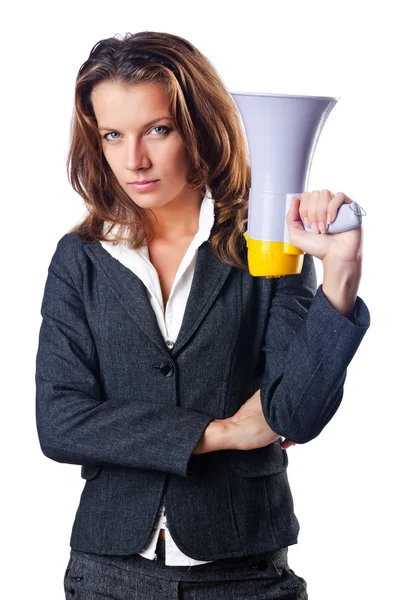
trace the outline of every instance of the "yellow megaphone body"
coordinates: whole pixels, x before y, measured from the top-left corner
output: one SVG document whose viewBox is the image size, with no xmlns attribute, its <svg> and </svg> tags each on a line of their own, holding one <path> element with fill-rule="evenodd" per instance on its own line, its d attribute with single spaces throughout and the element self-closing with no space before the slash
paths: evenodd
<svg viewBox="0 0 397 600">
<path fill-rule="evenodd" d="M 273 277 L 300 273 L 302 268 L 304 252 L 291 244 L 286 219 L 292 198 L 306 191 L 313 156 L 318 139 L 327 118 L 339 98 L 329 97 L 249 93 L 231 93 L 240 113 L 247 139 L 251 166 L 251 186 L 249 198 L 247 231 L 244 235 L 248 246 L 248 264 L 251 275 Z"/>
</svg>

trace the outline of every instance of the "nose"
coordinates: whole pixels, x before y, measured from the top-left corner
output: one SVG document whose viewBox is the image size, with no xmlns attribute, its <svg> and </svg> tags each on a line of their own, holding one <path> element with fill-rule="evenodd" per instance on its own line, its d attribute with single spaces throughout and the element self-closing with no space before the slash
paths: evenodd
<svg viewBox="0 0 397 600">
<path fill-rule="evenodd" d="M 137 170 L 143 168 L 148 168 L 151 163 L 145 145 L 138 140 L 130 139 L 132 140 L 127 140 L 126 147 L 126 166 L 127 170 Z"/>
</svg>

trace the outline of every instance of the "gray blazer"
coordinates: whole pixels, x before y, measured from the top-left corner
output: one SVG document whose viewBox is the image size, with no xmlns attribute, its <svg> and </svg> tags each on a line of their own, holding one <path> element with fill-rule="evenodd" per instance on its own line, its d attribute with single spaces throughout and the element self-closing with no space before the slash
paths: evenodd
<svg viewBox="0 0 397 600">
<path fill-rule="evenodd" d="M 211 420 L 229 418 L 260 387 L 263 413 L 272 430 L 301 445 L 317 437 L 341 404 L 347 368 L 371 322 L 368 308 L 359 296 L 351 321 L 333 308 L 317 285 L 313 256 L 305 253 L 302 273 L 277 279 L 254 277 L 215 258 L 207 241 L 199 247 L 193 282 L 179 335 L 172 350 L 165 345 L 143 282 L 103 248 L 99 242 L 86 243 L 75 233 L 67 233 L 59 240 L 49 266 L 41 311 L 42 317 L 36 362 L 36 421 L 41 450 L 50 460 L 80 465 L 85 482 L 72 529 L 70 544 L 76 550 L 101 554 L 133 554 L 145 547 L 153 527 L 158 509 L 165 494 L 168 527 L 175 542 L 185 554 L 202 561 L 257 554 L 296 543 L 299 529 L 287 475 L 287 452 L 281 448 L 280 441 L 251 451 L 223 450 L 193 456 L 192 452 Z"/>
</svg>

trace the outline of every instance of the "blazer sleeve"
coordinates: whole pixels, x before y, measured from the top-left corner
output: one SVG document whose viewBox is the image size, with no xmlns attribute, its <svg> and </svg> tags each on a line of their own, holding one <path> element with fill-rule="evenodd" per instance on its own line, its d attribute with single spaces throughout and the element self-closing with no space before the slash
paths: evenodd
<svg viewBox="0 0 397 600">
<path fill-rule="evenodd" d="M 39 333 L 35 378 L 36 386 L 36 422 L 41 451 L 48 457 L 58 462 L 76 464 L 97 464 L 159 470 L 187 477 L 191 472 L 190 456 L 206 428 L 215 417 L 178 406 L 172 406 L 134 401 L 127 403 L 114 403 L 101 397 L 101 387 L 97 364 L 95 343 L 86 317 L 85 308 L 67 267 L 70 256 L 62 256 L 59 243 L 49 267 L 41 309 L 42 321 Z"/>
<path fill-rule="evenodd" d="M 262 349 L 265 354 L 265 364 L 260 393 L 262 408 L 266 420 L 273 431 L 296 443 L 305 443 L 316 437 L 331 419 L 341 403 L 348 366 L 356 352 L 370 324 L 370 314 L 364 301 L 358 296 L 350 320 L 334 308 L 323 293 L 322 284 L 317 288 L 316 275 L 313 256 L 305 254 L 301 274 L 285 276 L 275 281 L 275 286 Z"/>
</svg>

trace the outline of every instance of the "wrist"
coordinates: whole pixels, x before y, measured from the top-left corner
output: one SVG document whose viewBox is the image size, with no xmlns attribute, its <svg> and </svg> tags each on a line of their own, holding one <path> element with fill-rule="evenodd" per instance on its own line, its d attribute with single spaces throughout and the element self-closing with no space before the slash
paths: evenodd
<svg viewBox="0 0 397 600">
<path fill-rule="evenodd" d="M 324 295 L 333 307 L 339 312 L 348 318 L 351 316 L 356 302 L 358 290 L 362 273 L 362 260 L 352 263 L 338 262 L 334 261 L 330 263 L 323 263 L 324 271 L 322 289 Z"/>
<path fill-rule="evenodd" d="M 230 448 L 231 433 L 233 429 L 233 424 L 227 419 L 215 419 L 209 423 L 194 450 L 192 454 L 201 454 Z"/>
</svg>

